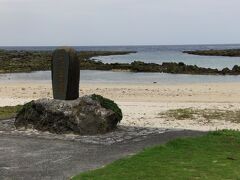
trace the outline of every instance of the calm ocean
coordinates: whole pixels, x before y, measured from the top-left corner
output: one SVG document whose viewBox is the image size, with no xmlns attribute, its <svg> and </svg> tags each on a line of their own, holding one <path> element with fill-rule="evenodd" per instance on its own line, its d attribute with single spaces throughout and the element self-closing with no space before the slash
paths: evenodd
<svg viewBox="0 0 240 180">
<path fill-rule="evenodd" d="M 80 46 L 73 47 L 79 51 L 93 50 L 96 51 L 100 50 L 109 51 L 138 51 L 134 54 L 100 57 L 93 58 L 106 62 L 125 62 L 140 61 L 157 63 L 168 62 L 183 62 L 186 64 L 196 65 L 202 67 L 216 68 L 221 69 L 225 67 L 232 68 L 235 64 L 240 65 L 240 57 L 224 57 L 191 55 L 182 53 L 182 51 L 189 50 L 223 49 L 240 49 L 240 45 L 177 45 L 173 46 L 98 46 L 94 47 Z M 203 75 L 178 75 L 159 73 L 140 73 L 118 72 L 90 71 L 81 71 L 81 82 L 92 83 L 98 82 L 111 83 L 115 82 L 124 83 L 151 83 L 153 82 L 174 84 L 177 83 L 187 83 L 222 82 L 240 82 L 240 76 L 223 76 L 213 75 L 209 76 Z M 12 81 L 50 81 L 50 72 L 35 72 L 31 73 L 26 73 L 10 74 L 0 75 L 1 82 Z M 0 49 L 13 50 L 53 50 L 57 47 L 50 46 L 52 47 L 43 46 L 45 47 L 0 47 Z"/>
</svg>

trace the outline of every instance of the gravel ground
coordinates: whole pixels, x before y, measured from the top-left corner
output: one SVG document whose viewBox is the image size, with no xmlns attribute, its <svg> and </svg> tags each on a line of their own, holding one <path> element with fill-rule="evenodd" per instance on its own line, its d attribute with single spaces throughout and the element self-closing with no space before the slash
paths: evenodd
<svg viewBox="0 0 240 180">
<path fill-rule="evenodd" d="M 128 127 L 120 126 L 117 131 L 103 135 L 95 136 L 58 135 L 54 135 L 49 133 L 40 133 L 36 131 L 16 131 L 12 125 L 13 120 L 0 121 L 0 179 L 20 179 L 25 180 L 44 179 L 67 179 L 81 172 L 94 169 L 99 168 L 113 161 L 125 156 L 134 154 L 144 149 L 144 148 L 164 143 L 172 139 L 180 137 L 198 136 L 204 134 L 204 132 L 185 130 L 177 130 L 149 128 Z"/>
</svg>

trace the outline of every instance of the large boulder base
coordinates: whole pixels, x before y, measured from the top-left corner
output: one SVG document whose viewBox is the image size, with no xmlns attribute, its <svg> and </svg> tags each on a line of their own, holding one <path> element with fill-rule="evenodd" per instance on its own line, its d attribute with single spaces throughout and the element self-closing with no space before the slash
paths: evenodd
<svg viewBox="0 0 240 180">
<path fill-rule="evenodd" d="M 50 99 L 41 99 L 33 101 L 24 105 L 22 110 L 18 114 L 15 121 L 15 125 L 17 129 L 35 129 L 41 131 L 48 131 L 52 133 L 60 134 L 64 134 L 71 133 L 83 135 L 90 135 L 106 133 L 115 129 L 117 125 L 122 119 L 122 113 L 120 108 L 112 101 L 101 96 L 97 95 L 90 95 L 81 97 L 75 100 L 69 101 Z"/>
</svg>

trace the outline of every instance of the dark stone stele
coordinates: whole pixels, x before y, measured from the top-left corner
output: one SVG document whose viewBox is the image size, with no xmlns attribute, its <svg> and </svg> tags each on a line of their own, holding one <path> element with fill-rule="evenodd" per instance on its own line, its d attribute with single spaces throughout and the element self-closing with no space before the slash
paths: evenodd
<svg viewBox="0 0 240 180">
<path fill-rule="evenodd" d="M 79 96 L 79 89 L 80 71 L 79 62 L 77 54 L 75 50 L 71 48 L 67 48 L 63 47 L 63 48 L 56 49 L 53 53 L 52 60 L 52 64 L 51 68 L 52 72 L 52 81 L 53 95 L 54 99 L 65 100 L 74 100 L 78 98 Z"/>
</svg>

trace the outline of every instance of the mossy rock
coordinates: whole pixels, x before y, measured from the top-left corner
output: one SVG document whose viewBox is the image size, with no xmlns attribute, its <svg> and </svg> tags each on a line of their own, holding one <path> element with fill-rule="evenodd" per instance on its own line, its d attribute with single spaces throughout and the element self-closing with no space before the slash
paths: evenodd
<svg viewBox="0 0 240 180">
<path fill-rule="evenodd" d="M 107 109 L 109 109 L 116 113 L 118 117 L 119 121 L 117 122 L 120 122 L 121 121 L 123 117 L 122 112 L 121 110 L 115 102 L 109 99 L 102 97 L 104 96 L 94 94 L 90 97 L 92 97 L 92 99 L 98 101 L 101 105 L 103 107 Z"/>
<path fill-rule="evenodd" d="M 57 134 L 70 134 L 89 135 L 102 134 L 113 131 L 117 128 L 117 124 L 121 121 L 122 117 L 122 113 L 120 108 L 112 101 L 101 96 L 97 95 L 90 95 L 86 96 L 83 96 L 75 100 L 70 101 L 51 99 L 39 99 L 28 103 L 24 105 L 17 115 L 14 124 L 17 129 L 35 129 L 43 132 L 46 131 Z"/>
</svg>

